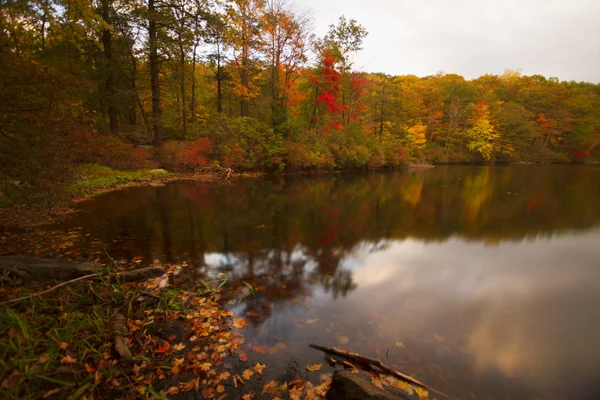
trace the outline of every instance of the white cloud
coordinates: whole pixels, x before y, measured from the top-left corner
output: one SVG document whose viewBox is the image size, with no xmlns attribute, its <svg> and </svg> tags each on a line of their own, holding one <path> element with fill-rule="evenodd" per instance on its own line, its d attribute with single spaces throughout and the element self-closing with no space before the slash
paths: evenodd
<svg viewBox="0 0 600 400">
<path fill-rule="evenodd" d="M 318 34 L 324 34 L 329 24 L 336 22 L 341 14 L 357 19 L 370 32 L 355 65 L 367 71 L 400 74 L 430 75 L 442 70 L 448 73 L 458 73 L 470 79 L 487 73 L 500 74 L 506 69 L 521 69 L 525 75 L 542 74 L 546 76 L 556 76 L 563 80 L 600 82 L 600 3 L 596 0 L 547 1 L 541 0 L 399 0 L 295 0 L 298 7 L 312 9 Z"/>
</svg>

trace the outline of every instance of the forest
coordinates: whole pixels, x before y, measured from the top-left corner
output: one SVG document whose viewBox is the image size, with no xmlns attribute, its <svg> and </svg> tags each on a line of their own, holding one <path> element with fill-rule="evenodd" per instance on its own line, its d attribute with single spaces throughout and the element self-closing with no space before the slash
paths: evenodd
<svg viewBox="0 0 600 400">
<path fill-rule="evenodd" d="M 521 74 L 519 70 L 508 70 L 502 75 L 485 75 L 471 81 L 450 72 L 423 77 L 361 72 L 353 62 L 368 32 L 357 20 L 341 16 L 323 37 L 315 35 L 311 16 L 285 0 L 8 0 L 0 6 L 0 169 L 5 192 L 14 184 L 42 187 L 72 180 L 74 165 L 97 164 L 119 169 L 163 168 L 172 171 L 193 171 L 213 163 L 239 171 L 279 171 L 394 168 L 411 164 L 478 163 L 586 163 L 600 161 L 600 85 Z"/>
</svg>

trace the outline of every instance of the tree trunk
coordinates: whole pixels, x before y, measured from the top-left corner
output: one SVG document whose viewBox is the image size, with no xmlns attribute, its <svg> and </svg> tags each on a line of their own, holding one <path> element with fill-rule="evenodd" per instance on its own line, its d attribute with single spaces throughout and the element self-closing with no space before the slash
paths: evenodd
<svg viewBox="0 0 600 400">
<path fill-rule="evenodd" d="M 221 56 L 221 52 L 220 45 L 221 44 L 217 43 L 217 97 L 217 112 L 222 114 L 223 110 L 222 85 L 222 75 Z"/>
<path fill-rule="evenodd" d="M 183 132 L 184 137 L 188 136 L 187 135 L 187 111 L 186 104 L 185 81 L 185 55 L 181 36 L 180 32 L 179 38 L 180 60 L 180 85 L 181 99 L 182 109 L 181 109 Z"/>
<path fill-rule="evenodd" d="M 240 115 L 243 117 L 249 117 L 249 104 L 247 96 L 249 89 L 249 73 L 248 69 L 249 65 L 249 50 L 248 45 L 246 42 L 243 47 L 242 53 L 242 60 L 241 81 L 243 92 L 241 96 L 240 103 Z"/>
<path fill-rule="evenodd" d="M 196 51 L 199 43 L 199 39 L 197 36 L 193 49 L 192 75 L 191 92 L 191 102 L 190 106 L 191 112 L 190 121 L 193 126 L 195 121 L 196 98 L 195 94 L 196 78 Z M 196 15 L 195 22 L 195 34 L 197 34 L 198 28 L 198 18 Z"/>
<path fill-rule="evenodd" d="M 110 27 L 105 27 L 102 31 L 102 42 L 104 50 L 105 84 L 108 107 L 109 121 L 110 129 L 113 134 L 117 134 L 119 130 L 118 125 L 118 118 L 116 108 L 114 104 L 116 95 L 116 89 L 114 85 L 113 69 L 112 38 Z M 102 18 L 107 25 L 111 25 L 110 12 L 110 0 L 102 0 Z"/>
<path fill-rule="evenodd" d="M 158 46 L 157 39 L 157 29 L 155 0 L 148 0 L 148 8 L 149 14 L 148 18 L 149 26 L 148 30 L 149 38 L 149 57 L 151 81 L 152 103 L 152 119 L 154 138 L 154 147 L 158 149 L 163 148 L 163 136 L 162 115 L 160 95 L 159 74 Z"/>
</svg>

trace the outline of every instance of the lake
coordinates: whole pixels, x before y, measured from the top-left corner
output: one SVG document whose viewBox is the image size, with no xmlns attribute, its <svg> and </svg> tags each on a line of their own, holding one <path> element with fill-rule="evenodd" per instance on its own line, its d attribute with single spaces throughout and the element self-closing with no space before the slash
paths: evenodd
<svg viewBox="0 0 600 400">
<path fill-rule="evenodd" d="M 81 233 L 76 248 L 83 255 L 96 253 L 103 245 L 113 258 L 135 260 L 144 265 L 155 261 L 186 264 L 172 284 L 190 288 L 201 287 L 200 279 L 226 273 L 230 289 L 224 300 L 233 311 L 249 320 L 245 333 L 248 359 L 269 364 L 267 379 L 288 379 L 309 363 L 323 362 L 322 354 L 307 347 L 309 343 L 339 347 L 379 358 L 396 368 L 461 399 L 600 399 L 600 166 L 551 166 L 451 166 L 400 172 L 269 177 L 218 185 L 178 182 L 158 188 L 139 187 L 106 194 L 80 204 L 78 213 L 59 228 Z M 253 293 L 241 298 L 244 281 L 253 288 Z"/>
</svg>

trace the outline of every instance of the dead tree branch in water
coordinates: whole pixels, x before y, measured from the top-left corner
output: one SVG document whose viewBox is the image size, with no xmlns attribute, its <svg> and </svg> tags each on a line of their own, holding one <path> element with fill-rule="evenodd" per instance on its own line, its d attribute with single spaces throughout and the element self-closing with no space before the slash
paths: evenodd
<svg viewBox="0 0 600 400">
<path fill-rule="evenodd" d="M 378 359 L 367 357 L 357 353 L 350 352 L 340 349 L 334 347 L 330 348 L 313 344 L 309 344 L 310 347 L 321 351 L 331 355 L 335 355 L 353 361 L 359 365 L 376 367 L 383 373 L 397 378 L 404 381 L 445 397 L 452 400 L 453 398 L 445 393 L 423 383 L 418 380 L 400 372 L 384 364 Z"/>
</svg>

